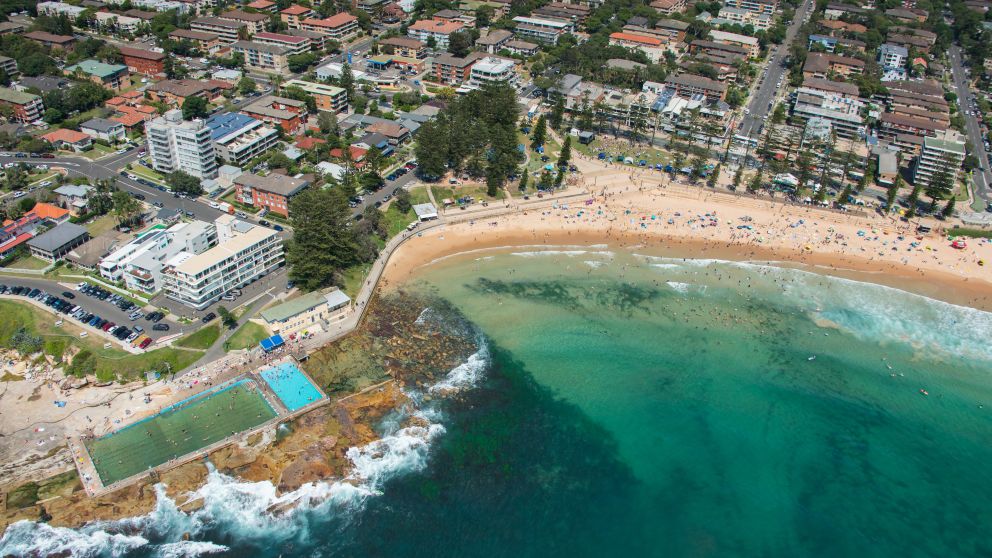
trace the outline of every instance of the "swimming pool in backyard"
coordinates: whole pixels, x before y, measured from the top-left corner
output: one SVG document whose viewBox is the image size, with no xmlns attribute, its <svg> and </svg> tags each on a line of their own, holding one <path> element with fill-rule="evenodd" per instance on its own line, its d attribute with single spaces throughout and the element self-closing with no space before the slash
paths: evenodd
<svg viewBox="0 0 992 558">
<path fill-rule="evenodd" d="M 290 412 L 298 410 L 322 399 L 324 395 L 319 391 L 302 371 L 294 364 L 290 362 L 285 362 L 261 371 L 260 375 L 271 389 L 275 393 Z"/>
</svg>

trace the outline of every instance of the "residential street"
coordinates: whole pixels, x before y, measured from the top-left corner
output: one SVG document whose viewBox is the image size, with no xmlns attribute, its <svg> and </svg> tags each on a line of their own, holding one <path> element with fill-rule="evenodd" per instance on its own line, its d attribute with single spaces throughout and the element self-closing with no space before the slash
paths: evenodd
<svg viewBox="0 0 992 558">
<path fill-rule="evenodd" d="M 779 79 L 785 75 L 786 69 L 783 65 L 783 61 L 788 54 L 791 45 L 798 33 L 799 29 L 804 24 L 804 19 L 813 6 L 813 0 L 805 0 L 796 11 L 792 23 L 787 30 L 785 40 L 770 56 L 766 66 L 768 73 L 759 87 L 753 94 L 748 107 L 748 111 L 735 134 L 747 137 L 756 136 L 763 123 L 763 118 L 769 111 L 769 103 L 773 100 L 779 89 L 777 85 Z"/>
<path fill-rule="evenodd" d="M 992 192 L 989 187 L 992 183 L 992 177 L 988 157 L 988 153 L 984 147 L 979 117 L 968 114 L 972 109 L 974 96 L 970 89 L 970 80 L 965 72 L 959 45 L 953 45 L 949 50 L 949 56 L 951 63 L 954 91 L 958 98 L 958 106 L 964 117 L 967 137 L 973 153 L 979 161 L 980 169 L 976 169 L 973 174 L 976 187 L 976 194 L 983 202 L 984 206 L 992 201 Z"/>
</svg>

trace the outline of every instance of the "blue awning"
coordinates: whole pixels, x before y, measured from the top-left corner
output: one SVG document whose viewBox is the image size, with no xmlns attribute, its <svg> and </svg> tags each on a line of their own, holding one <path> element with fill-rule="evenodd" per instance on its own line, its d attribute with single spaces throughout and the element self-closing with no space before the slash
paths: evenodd
<svg viewBox="0 0 992 558">
<path fill-rule="evenodd" d="M 284 345 L 285 343 L 281 335 L 277 334 L 262 340 L 260 343 L 261 348 L 266 352 L 271 352 L 271 351 Z"/>
</svg>

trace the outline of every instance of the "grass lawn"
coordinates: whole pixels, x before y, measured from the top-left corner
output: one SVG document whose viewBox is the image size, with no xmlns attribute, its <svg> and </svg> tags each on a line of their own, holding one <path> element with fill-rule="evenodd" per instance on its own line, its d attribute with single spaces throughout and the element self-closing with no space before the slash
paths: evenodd
<svg viewBox="0 0 992 558">
<path fill-rule="evenodd" d="M 114 228 L 117 223 L 117 218 L 110 214 L 105 214 L 91 221 L 85 225 L 91 237 L 95 237 Z"/>
<path fill-rule="evenodd" d="M 230 204 L 238 210 L 243 211 L 247 213 L 254 214 L 258 213 L 260 209 L 256 207 L 244 204 L 235 200 L 235 192 L 233 191 L 222 197 L 221 200 L 222 201 Z"/>
<path fill-rule="evenodd" d="M 388 237 L 392 237 L 403 231 L 408 225 L 417 219 L 416 215 L 412 208 L 406 213 L 400 212 L 395 203 L 391 203 L 383 214 Z"/>
<path fill-rule="evenodd" d="M 31 256 L 27 256 L 19 259 L 4 267 L 8 269 L 41 270 L 52 264 L 39 258 Z"/>
<path fill-rule="evenodd" d="M 959 183 L 956 188 L 954 192 L 954 196 L 957 202 L 964 202 L 968 201 L 970 196 L 967 184 L 963 183 Z"/>
<path fill-rule="evenodd" d="M 290 220 L 280 214 L 272 212 L 267 212 L 263 218 L 272 222 L 281 224 L 282 225 L 290 225 Z"/>
<path fill-rule="evenodd" d="M 441 186 L 435 185 L 431 186 L 434 197 L 438 204 L 443 204 L 444 199 L 456 200 L 461 197 L 468 196 L 474 197 L 477 201 L 482 200 L 486 200 L 491 201 L 505 198 L 505 193 L 502 189 L 498 191 L 496 197 L 488 197 L 485 185 L 467 184 L 453 185 Z"/>
<path fill-rule="evenodd" d="M 91 149 L 83 152 L 82 155 L 87 158 L 93 160 L 97 159 L 115 152 L 113 148 L 95 143 L 93 143 Z"/>
<path fill-rule="evenodd" d="M 409 190 L 411 198 L 411 204 L 414 205 L 425 203 L 430 203 L 430 198 L 427 190 L 427 186 L 418 186 Z"/>
<path fill-rule="evenodd" d="M 342 290 L 351 298 L 354 300 L 357 296 L 371 268 L 371 264 L 360 264 L 347 269 L 344 273 L 344 285 Z"/>
<path fill-rule="evenodd" d="M 658 149 L 637 145 L 632 145 L 624 140 L 611 140 L 609 146 L 600 139 L 596 139 L 589 145 L 580 144 L 577 140 L 572 142 L 572 148 L 580 153 L 590 157 L 597 157 L 600 152 L 604 151 L 615 158 L 618 155 L 629 156 L 637 162 L 643 159 L 652 165 L 659 163 L 668 164 L 672 158 L 670 153 Z"/>
<path fill-rule="evenodd" d="M 32 335 L 40 336 L 43 341 L 43 350 L 60 361 L 64 351 L 71 345 L 89 351 L 94 357 L 94 371 L 98 379 L 106 381 L 118 378 L 134 379 L 153 369 L 164 374 L 169 371 L 176 372 L 190 365 L 201 356 L 203 352 L 180 350 L 167 347 L 139 354 L 132 354 L 116 348 L 104 349 L 105 339 L 93 334 L 85 338 L 80 338 L 78 333 L 84 330 L 66 320 L 60 327 L 55 326 L 56 318 L 53 314 L 24 302 L 0 300 L 0 312 L 5 317 L 0 322 L 0 346 L 10 347 L 13 334 L 22 329 Z"/>
<path fill-rule="evenodd" d="M 135 163 L 128 172 L 130 172 L 136 175 L 150 180 L 164 184 L 164 176 L 161 174 L 140 164 Z"/>
<path fill-rule="evenodd" d="M 48 180 L 53 180 L 56 176 L 60 176 L 58 172 L 46 172 L 29 178 L 31 180 L 30 184 L 35 185 L 41 182 Z"/>
<path fill-rule="evenodd" d="M 203 327 L 197 331 L 181 339 L 175 343 L 178 346 L 193 349 L 205 350 L 211 347 L 216 342 L 220 335 L 220 328 L 219 324 L 215 323 Z"/>
<path fill-rule="evenodd" d="M 560 151 L 560 146 L 550 140 L 545 146 L 545 152 L 542 154 L 528 148 L 528 160 L 526 166 L 527 170 L 531 173 L 543 170 L 548 165 L 556 165 Z M 542 156 L 547 156 L 549 160 L 545 161 L 541 160 Z"/>
<path fill-rule="evenodd" d="M 269 336 L 264 327 L 254 322 L 249 321 L 243 325 L 225 342 L 224 347 L 226 351 L 230 351 L 255 347 L 261 341 Z"/>
<path fill-rule="evenodd" d="M 959 227 L 953 229 L 948 232 L 948 236 L 962 236 L 976 238 L 992 238 L 992 230 L 979 229 Z"/>
</svg>

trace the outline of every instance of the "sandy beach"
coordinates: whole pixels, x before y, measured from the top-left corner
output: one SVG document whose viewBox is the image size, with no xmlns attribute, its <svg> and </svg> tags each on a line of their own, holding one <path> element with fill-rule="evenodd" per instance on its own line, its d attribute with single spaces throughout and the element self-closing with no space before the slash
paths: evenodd
<svg viewBox="0 0 992 558">
<path fill-rule="evenodd" d="M 411 238 L 393 254 L 384 272 L 385 286 L 397 286 L 421 268 L 440 259 L 468 252 L 525 246 L 537 247 L 606 245 L 612 249 L 632 249 L 640 253 L 691 258 L 766 261 L 896 287 L 949 302 L 992 311 L 992 287 L 987 270 L 992 263 L 992 241 L 967 238 L 967 248 L 955 250 L 945 236 L 935 233 L 917 234 L 916 225 L 871 213 L 857 215 L 718 192 L 706 188 L 669 183 L 662 174 L 603 167 L 587 160 L 582 162 L 584 187 L 590 195 L 545 207 L 443 225 Z M 949 228 L 949 223 L 927 222 L 936 230 L 939 225 Z M 460 214 L 449 212 L 448 220 Z"/>
</svg>

